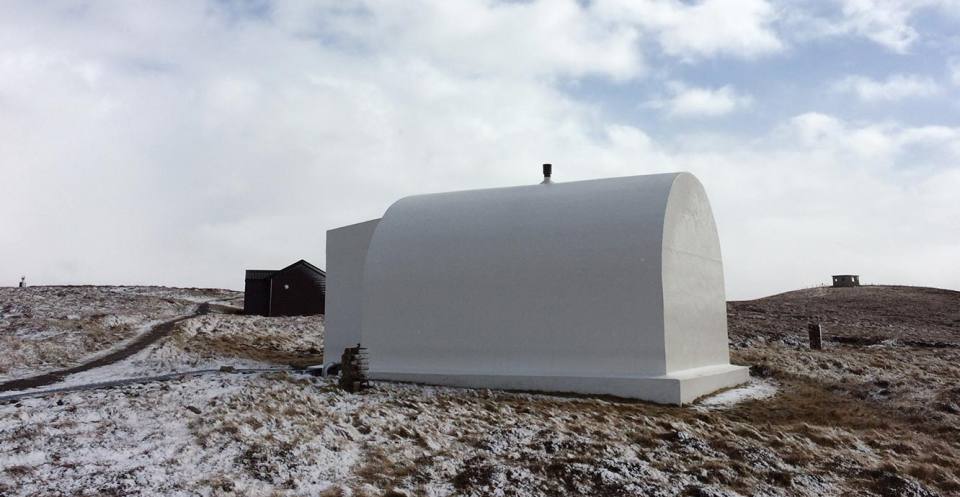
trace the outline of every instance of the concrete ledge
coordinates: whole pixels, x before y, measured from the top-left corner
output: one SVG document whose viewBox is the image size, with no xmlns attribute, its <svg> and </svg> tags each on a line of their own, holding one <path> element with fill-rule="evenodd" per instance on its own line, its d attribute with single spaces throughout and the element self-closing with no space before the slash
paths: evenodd
<svg viewBox="0 0 960 497">
<path fill-rule="evenodd" d="M 597 377 L 548 376 L 499 375 L 451 373 L 428 373 L 373 371 L 369 373 L 370 379 L 474 388 L 607 395 L 644 400 L 664 404 L 680 405 L 689 403 L 701 396 L 719 389 L 735 386 L 748 380 L 749 369 L 741 366 L 722 365 L 691 369 L 660 376 Z"/>
<path fill-rule="evenodd" d="M 689 369 L 673 373 L 664 377 L 676 380 L 679 384 L 679 404 L 688 404 L 700 397 L 714 392 L 720 389 L 732 387 L 746 382 L 749 378 L 749 368 L 744 366 L 723 365 Z"/>
</svg>

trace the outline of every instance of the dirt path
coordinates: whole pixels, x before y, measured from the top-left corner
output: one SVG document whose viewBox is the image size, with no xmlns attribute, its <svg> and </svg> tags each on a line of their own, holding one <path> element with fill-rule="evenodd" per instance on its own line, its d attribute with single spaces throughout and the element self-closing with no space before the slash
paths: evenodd
<svg viewBox="0 0 960 497">
<path fill-rule="evenodd" d="M 35 376 L 7 381 L 0 384 L 0 392 L 17 391 L 46 386 L 60 382 L 67 376 L 112 364 L 127 358 L 140 351 L 171 333 L 178 322 L 208 313 L 210 309 L 210 302 L 205 302 L 200 304 L 193 314 L 183 316 L 155 325 L 148 331 L 142 334 L 125 346 L 117 350 L 89 362 L 67 369 L 50 372 Z"/>
<path fill-rule="evenodd" d="M 63 387 L 8 395 L 0 395 L 0 403 L 7 402 L 14 402 L 28 398 L 44 397 L 53 394 L 102 389 L 124 386 L 182 379 L 214 374 L 245 374 L 275 372 L 292 372 L 296 373 L 304 371 L 290 368 L 256 368 L 224 369 L 207 369 L 188 371 L 145 377 L 130 378 Z"/>
</svg>

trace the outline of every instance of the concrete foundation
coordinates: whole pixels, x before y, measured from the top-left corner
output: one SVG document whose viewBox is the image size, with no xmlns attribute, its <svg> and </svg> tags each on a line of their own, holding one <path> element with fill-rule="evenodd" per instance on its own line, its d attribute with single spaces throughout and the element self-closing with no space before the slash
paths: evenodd
<svg viewBox="0 0 960 497">
<path fill-rule="evenodd" d="M 462 374 L 382 372 L 370 375 L 375 379 L 451 386 L 525 391 L 608 395 L 625 398 L 636 398 L 658 403 L 679 405 L 691 403 L 696 399 L 720 389 L 746 382 L 749 377 L 749 369 L 741 366 L 726 365 L 691 369 L 657 377 L 612 377 L 532 376 L 485 374 Z"/>
</svg>

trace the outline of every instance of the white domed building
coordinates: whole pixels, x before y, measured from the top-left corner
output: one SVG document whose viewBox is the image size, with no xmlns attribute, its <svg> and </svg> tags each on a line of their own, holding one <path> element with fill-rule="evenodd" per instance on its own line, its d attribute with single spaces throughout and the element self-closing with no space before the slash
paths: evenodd
<svg viewBox="0 0 960 497">
<path fill-rule="evenodd" d="M 730 365 L 722 261 L 716 225 L 701 182 L 689 173 L 672 173 L 411 196 L 395 202 L 381 219 L 327 231 L 327 362 L 337 361 L 344 348 L 360 343 L 369 350 L 370 378 L 471 387 L 612 395 L 672 404 L 688 403 L 705 394 L 747 381 L 748 368 Z"/>
</svg>

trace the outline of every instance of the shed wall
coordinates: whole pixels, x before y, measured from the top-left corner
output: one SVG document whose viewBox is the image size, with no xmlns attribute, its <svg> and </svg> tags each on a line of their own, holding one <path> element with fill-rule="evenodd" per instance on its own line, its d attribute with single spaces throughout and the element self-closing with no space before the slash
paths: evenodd
<svg viewBox="0 0 960 497">
<path fill-rule="evenodd" d="M 370 369 L 373 376 L 400 373 L 596 377 L 665 374 L 666 370 L 661 283 L 662 234 L 666 205 L 675 174 L 654 175 L 418 196 L 400 200 L 389 209 L 375 232 L 365 266 L 362 342 L 371 349 Z"/>
<path fill-rule="evenodd" d="M 271 291 L 269 316 L 315 315 L 324 313 L 324 290 L 323 283 L 317 279 L 310 269 L 300 266 L 296 266 L 283 271 L 279 272 L 270 279 Z"/>
<path fill-rule="evenodd" d="M 356 345 L 360 339 L 364 265 L 371 239 L 380 220 L 377 219 L 361 223 L 327 231 L 326 249 L 327 259 L 327 303 L 326 310 L 324 363 L 338 362 L 344 349 Z"/>
<path fill-rule="evenodd" d="M 267 316 L 269 311 L 269 291 L 270 279 L 245 279 L 244 302 L 244 314 L 251 315 L 258 315 Z"/>
</svg>

